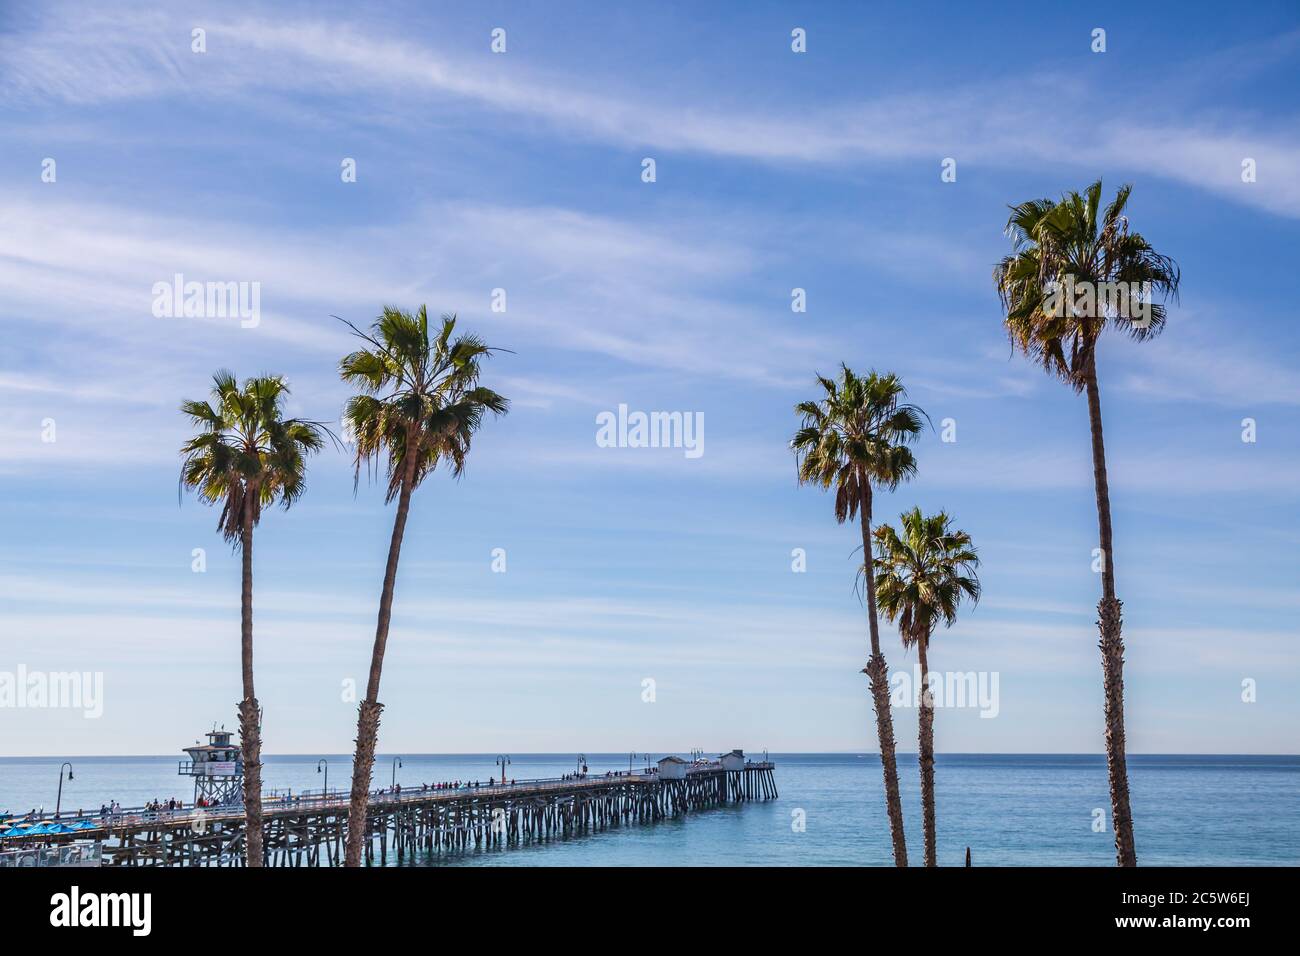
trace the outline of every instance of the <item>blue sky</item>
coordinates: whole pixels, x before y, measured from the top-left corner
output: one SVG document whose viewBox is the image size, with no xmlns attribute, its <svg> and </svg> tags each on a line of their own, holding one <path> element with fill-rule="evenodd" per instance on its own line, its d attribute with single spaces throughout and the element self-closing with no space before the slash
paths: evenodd
<svg viewBox="0 0 1300 956">
<path fill-rule="evenodd" d="M 238 561 L 214 532 L 216 513 L 176 494 L 182 398 L 203 397 L 214 369 L 286 375 L 297 414 L 335 421 L 348 394 L 334 370 L 350 341 L 331 313 L 367 323 L 384 303 L 452 312 L 506 353 L 491 360 L 485 380 L 515 402 L 509 417 L 486 425 L 460 483 L 439 474 L 417 493 L 404 549 L 383 691 L 382 751 L 873 750 L 863 611 L 853 590 L 856 530 L 834 524 L 829 498 L 794 482 L 792 405 L 839 363 L 899 372 L 933 420 L 955 419 L 957 442 L 920 441 L 918 479 L 877 502 L 880 519 L 914 505 L 948 509 L 982 549 L 985 599 L 933 642 L 933 668 L 1000 674 L 1000 715 L 943 710 L 935 727 L 940 751 L 1101 751 L 1101 684 L 1096 642 L 1095 518 L 1084 401 L 1009 353 L 991 280 L 1008 204 L 1103 180 L 1134 183 L 1133 224 L 1183 267 L 1182 297 L 1156 342 L 1107 341 L 1100 360 L 1126 642 L 1129 748 L 1145 752 L 1296 752 L 1300 720 L 1297 559 L 1300 170 L 1300 18 L 1291 4 L 1255 4 L 1249 17 L 1190 6 L 1095 5 L 1085 14 L 1020 3 L 992 12 L 923 5 L 719 5 L 591 6 L 286 4 L 122 6 L 54 3 L 0 13 L 0 669 L 103 671 L 105 713 L 0 709 L 0 754 L 172 753 L 216 720 L 233 727 L 238 684 Z M 308 495 L 292 512 L 267 514 L 255 538 L 257 671 L 268 752 L 346 752 L 356 729 L 341 683 L 364 680 L 392 514 L 375 485 L 354 486 L 347 456 L 331 450 L 312 462 Z M 179 272 L 189 279 L 261 283 L 261 322 L 153 317 L 151 287 Z M 596 415 L 618 407 L 704 413 L 706 453 L 596 446 Z M 912 749 L 915 711 L 898 709 L 897 738 Z M 885 649 L 895 669 L 913 664 L 887 629 Z M 807 30 L 807 54 L 790 51 L 792 28 Z M 507 573 L 491 572 L 491 549 L 506 548 Z M 791 573 L 791 549 L 806 549 L 807 573 Z M 1107 52 L 1090 52 L 1092 28 L 1106 29 Z M 207 573 L 191 572 L 192 549 L 207 549 Z M 807 289 L 807 313 L 790 311 L 794 287 Z M 943 158 L 957 159 L 957 181 L 940 182 Z M 206 53 L 191 52 L 192 28 L 206 30 Z M 488 48 L 495 27 L 506 29 L 506 53 Z M 489 309 L 494 288 L 508 291 L 504 314 Z M 1256 159 L 1257 181 L 1242 183 L 1242 159 Z M 1257 420 L 1258 441 L 1240 440 L 1245 417 Z M 356 159 L 357 182 L 341 181 L 343 159 Z M 1257 681 L 1257 702 L 1241 702 L 1244 679 Z M 656 160 L 657 181 L 641 181 L 643 158 Z"/>
</svg>

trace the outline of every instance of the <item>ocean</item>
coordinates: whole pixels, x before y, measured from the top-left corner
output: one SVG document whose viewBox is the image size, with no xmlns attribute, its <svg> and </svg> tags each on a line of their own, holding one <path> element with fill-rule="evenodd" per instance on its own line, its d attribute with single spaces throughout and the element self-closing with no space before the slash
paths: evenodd
<svg viewBox="0 0 1300 956">
<path fill-rule="evenodd" d="M 748 865 L 803 866 L 888 865 L 892 862 L 878 756 L 871 754 L 772 754 L 780 799 L 704 811 L 652 825 L 626 827 L 548 844 L 409 860 L 406 865 L 519 865 L 523 866 Z M 975 865 L 1111 866 L 1114 861 L 1105 760 L 1102 755 L 1000 755 L 940 754 L 936 766 L 938 848 L 940 865 L 962 865 L 968 845 Z M 1137 848 L 1140 865 L 1300 865 L 1300 756 L 1129 755 L 1129 766 Z M 192 782 L 177 775 L 178 757 L 73 757 L 74 779 L 63 783 L 63 810 L 98 810 L 101 802 L 116 799 L 125 807 L 175 797 L 191 802 Z M 61 758 L 0 758 L 0 813 L 54 808 Z M 453 779 L 485 781 L 496 772 L 493 755 L 403 755 L 395 779 L 405 787 Z M 319 791 L 324 775 L 317 772 L 318 756 L 266 756 L 265 788 Z M 914 865 L 922 860 L 918 773 L 914 754 L 898 755 L 910 854 Z M 512 755 L 508 773 L 517 779 L 554 776 L 574 770 L 577 755 Z M 328 756 L 330 789 L 348 788 L 350 756 Z M 587 759 L 591 772 L 628 768 L 628 756 L 590 754 Z M 373 785 L 386 787 L 393 778 L 393 756 L 377 759 Z"/>
</svg>

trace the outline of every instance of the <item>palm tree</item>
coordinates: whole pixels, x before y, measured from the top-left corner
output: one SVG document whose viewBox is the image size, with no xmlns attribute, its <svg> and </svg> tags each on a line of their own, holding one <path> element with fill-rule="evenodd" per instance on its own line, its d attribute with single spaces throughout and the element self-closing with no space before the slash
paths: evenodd
<svg viewBox="0 0 1300 956">
<path fill-rule="evenodd" d="M 1102 589 L 1098 610 L 1104 686 L 1105 737 L 1118 865 L 1137 865 L 1126 766 L 1123 688 L 1122 604 L 1117 598 L 1109 495 L 1096 362 L 1096 342 L 1108 325 L 1141 342 L 1158 335 L 1165 323 L 1165 307 L 1154 298 L 1176 298 L 1181 273 L 1173 260 L 1156 252 L 1141 234 L 1131 231 L 1125 211 L 1132 186 L 1121 186 L 1112 202 L 1101 210 L 1101 181 L 1096 181 L 1082 193 L 1068 191 L 1059 202 L 1041 198 L 1012 207 L 1006 230 L 1014 250 L 995 267 L 994 279 L 1006 313 L 1005 326 L 1014 348 L 1087 397 L 1099 531 Z M 1072 287 L 1092 294 L 1061 297 L 1061 289 Z M 1138 312 L 1142 321 L 1134 321 L 1127 312 Z"/>
<path fill-rule="evenodd" d="M 241 388 L 232 372 L 216 372 L 210 401 L 184 401 L 180 408 L 199 432 L 182 446 L 181 486 L 195 491 L 200 499 L 209 504 L 222 504 L 217 530 L 242 554 L 241 625 L 241 655 L 243 698 L 239 705 L 246 832 L 246 864 L 251 867 L 263 866 L 262 836 L 260 707 L 255 693 L 253 665 L 252 594 L 253 533 L 264 508 L 278 503 L 287 510 L 305 491 L 305 454 L 320 451 L 327 433 L 320 423 L 283 417 L 283 402 L 290 392 L 282 377 L 266 376 L 247 379 Z"/>
<path fill-rule="evenodd" d="M 874 530 L 877 568 L 876 591 L 878 606 L 888 622 L 897 623 L 905 649 L 916 645 L 920 670 L 919 759 L 923 813 L 925 866 L 937 866 L 934 791 L 933 697 L 929 689 L 928 644 L 937 623 L 951 626 L 963 597 L 977 603 L 981 588 L 974 570 L 980 562 L 968 532 L 953 529 L 946 512 L 923 516 L 918 507 L 900 515 L 902 533 L 885 523 Z"/>
<path fill-rule="evenodd" d="M 817 376 L 825 394 L 820 400 L 800 402 L 794 409 L 803 420 L 791 443 L 796 455 L 799 482 L 835 489 L 834 512 L 839 524 L 858 516 L 863 546 L 866 599 L 871 654 L 863 672 L 869 676 L 874 705 L 895 864 L 903 868 L 908 862 L 896 763 L 895 746 L 888 687 L 888 668 L 880 646 L 871 547 L 871 525 L 873 484 L 891 490 L 916 472 L 915 458 L 906 446 L 920 434 L 924 412 L 902 401 L 907 392 L 896 375 L 871 373 L 859 378 L 844 364 L 838 381 Z"/>
<path fill-rule="evenodd" d="M 390 623 L 395 580 L 412 491 L 444 461 L 455 478 L 462 474 L 474 434 L 478 431 L 485 413 L 505 414 L 509 404 L 506 398 L 479 384 L 480 360 L 494 351 L 473 334 L 452 338 L 457 317 L 444 314 L 440 328 L 431 339 L 426 307 L 422 305 L 415 315 L 386 306 L 368 334 L 345 322 L 367 346 L 342 358 L 339 368 L 342 379 L 363 391 L 349 400 L 345 412 L 346 427 L 355 443 L 356 481 L 364 464 L 375 467 L 383 460 L 387 479 L 386 502 L 398 501 L 382 588 L 366 693 L 359 710 L 345 859 L 346 866 L 359 866 L 366 830 L 367 803 L 382 705 L 377 698 Z"/>
</svg>

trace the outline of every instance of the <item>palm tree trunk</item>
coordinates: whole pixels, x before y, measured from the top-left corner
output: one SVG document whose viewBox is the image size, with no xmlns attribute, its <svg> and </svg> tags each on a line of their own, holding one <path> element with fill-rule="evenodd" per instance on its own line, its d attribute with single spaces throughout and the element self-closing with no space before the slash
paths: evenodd
<svg viewBox="0 0 1300 956">
<path fill-rule="evenodd" d="M 864 671 L 869 677 L 875 712 L 895 866 L 904 867 L 908 865 L 906 843 L 898 781 L 895 740 L 893 731 L 888 682 L 888 667 L 880 647 L 870 526 L 872 497 L 869 484 L 864 481 L 859 510 L 864 554 L 864 587 L 866 592 L 871 655 Z"/>
<path fill-rule="evenodd" d="M 250 492 L 246 491 L 241 536 L 242 566 L 241 610 L 241 655 L 243 698 L 239 706 L 241 745 L 243 765 L 243 791 L 245 811 L 245 828 L 246 866 L 260 868 L 263 864 L 263 834 L 261 801 L 260 728 L 260 709 L 255 694 L 253 664 L 252 589 L 253 572 L 252 559 L 252 500 Z"/>
<path fill-rule="evenodd" d="M 920 671 L 919 744 L 918 750 L 920 771 L 924 834 L 924 866 L 929 867 L 937 866 L 934 783 L 934 761 L 933 726 L 934 714 L 933 697 L 929 690 L 927 650 L 928 635 L 922 634 L 917 642 Z"/>
<path fill-rule="evenodd" d="M 409 463 L 401 488 L 392 534 L 382 591 L 365 699 L 360 703 L 348 821 L 345 866 L 359 867 L 365 838 L 369 788 L 372 775 L 380 718 L 383 706 L 378 700 L 380 681 L 390 623 L 395 581 L 412 491 L 415 456 L 408 452 L 407 459 Z"/>
<path fill-rule="evenodd" d="M 1123 688 L 1122 602 L 1116 598 L 1110 506 L 1099 393 L 1094 354 L 1089 360 L 1085 383 L 1089 414 L 1102 565 L 1102 598 L 1098 606 L 1104 693 L 1105 736 L 1117 860 L 1118 866 L 1136 866 L 1136 860 L 1126 763 Z"/>
</svg>

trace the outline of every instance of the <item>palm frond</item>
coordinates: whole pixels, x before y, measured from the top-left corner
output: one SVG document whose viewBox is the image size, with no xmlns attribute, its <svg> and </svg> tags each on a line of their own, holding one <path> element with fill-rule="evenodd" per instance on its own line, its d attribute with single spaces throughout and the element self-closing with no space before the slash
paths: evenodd
<svg viewBox="0 0 1300 956">
<path fill-rule="evenodd" d="M 386 305 L 367 333 L 346 322 L 366 346 L 344 357 L 339 367 L 341 377 L 361 390 L 345 407 L 344 418 L 355 441 L 354 483 L 359 483 L 363 469 L 373 478 L 382 474 L 386 482 L 386 501 L 394 499 L 407 481 L 413 489 L 443 462 L 454 477 L 462 475 L 472 441 L 486 414 L 505 415 L 510 401 L 492 390 L 479 385 L 482 361 L 496 351 L 472 333 L 454 337 L 457 321 L 455 314 L 444 314 L 432 335 L 425 305 L 414 314 Z"/>
<path fill-rule="evenodd" d="M 241 386 L 233 373 L 222 369 L 213 376 L 212 403 L 184 401 L 180 410 L 201 430 L 181 446 L 182 463 L 177 494 L 189 488 L 205 503 L 222 506 L 217 526 L 224 538 L 237 546 L 244 532 L 259 523 L 262 509 L 278 502 L 287 508 L 300 497 L 305 487 L 306 455 L 320 450 L 331 433 L 320 422 L 284 418 L 283 405 L 290 391 L 283 377 L 271 375 L 250 378 Z"/>
<path fill-rule="evenodd" d="M 889 524 L 880 524 L 873 531 L 874 569 L 877 607 L 886 620 L 897 624 L 905 647 L 929 639 L 938 623 L 952 626 L 963 599 L 977 604 L 982 590 L 976 572 L 980 559 L 967 532 L 954 529 L 946 512 L 925 516 L 918 507 L 901 514 L 898 530 Z"/>
<path fill-rule="evenodd" d="M 835 489 L 834 512 L 840 523 L 855 517 L 869 485 L 892 488 L 916 474 L 916 461 L 907 445 L 916 440 L 929 418 L 921 409 L 904 401 L 907 392 L 897 375 L 872 371 L 861 377 L 842 364 L 837 380 L 818 375 L 816 379 L 825 393 L 823 399 L 800 402 L 793 407 L 802 422 L 789 443 L 796 459 L 796 474 L 800 483 Z"/>
<path fill-rule="evenodd" d="M 1107 325 L 1142 342 L 1161 333 L 1167 314 L 1161 300 L 1177 300 L 1181 272 L 1172 258 L 1156 252 L 1140 234 L 1131 231 L 1126 211 L 1133 187 L 1123 184 L 1109 203 L 1101 209 L 1102 183 L 1097 179 L 1080 192 L 1066 192 L 1060 200 L 1038 199 L 1011 206 L 1006 229 L 1013 251 L 994 267 L 993 278 L 1005 313 L 1004 326 L 1013 348 L 1077 390 L 1082 389 L 1094 362 L 1096 341 Z M 1095 290 L 1091 306 L 1058 308 L 1061 300 L 1048 290 L 1061 287 L 1067 279 Z M 1113 289 L 1115 301 L 1101 302 L 1103 290 L 1109 296 Z"/>
</svg>

